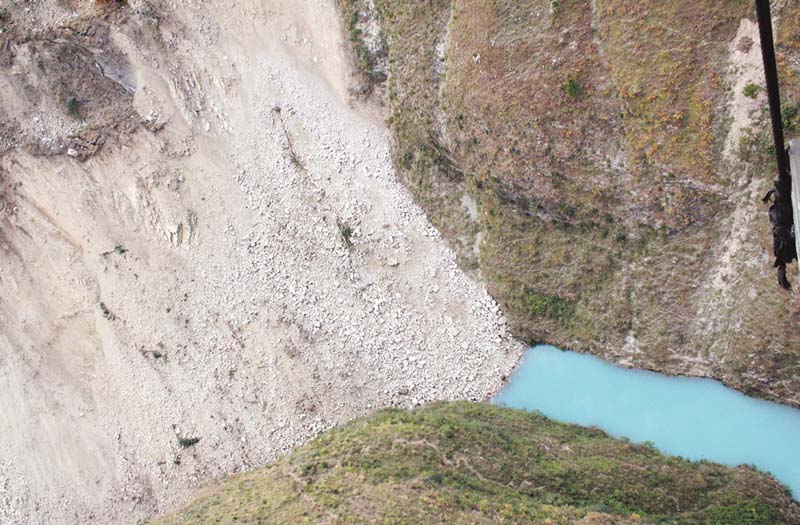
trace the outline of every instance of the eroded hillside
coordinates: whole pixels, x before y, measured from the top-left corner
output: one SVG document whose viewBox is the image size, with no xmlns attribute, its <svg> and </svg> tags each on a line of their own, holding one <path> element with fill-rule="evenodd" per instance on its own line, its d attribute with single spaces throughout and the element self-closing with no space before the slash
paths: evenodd
<svg viewBox="0 0 800 525">
<path fill-rule="evenodd" d="M 719 377 L 736 387 L 791 404 L 800 404 L 796 367 L 798 311 L 797 297 L 778 291 L 770 264 L 768 222 L 759 200 L 771 176 L 758 46 L 748 2 L 622 2 L 617 0 L 433 1 L 341 0 L 339 14 L 332 0 L 205 2 L 51 0 L 0 3 L 0 523 L 121 523 L 164 513 L 187 501 L 206 480 L 265 465 L 326 429 L 382 406 L 412 407 L 434 399 L 484 399 L 499 388 L 523 350 L 512 335 L 592 352 L 626 364 L 670 372 Z M 720 499 L 710 502 L 688 492 L 681 509 L 669 507 L 672 496 L 643 501 L 639 492 L 650 476 L 584 487 L 559 509 L 549 501 L 522 516 L 632 521 L 636 510 L 655 515 L 721 516 L 755 509 L 758 518 L 791 520 L 797 509 L 773 482 L 748 470 L 686 465 L 573 428 L 550 428 L 621 452 L 675 471 L 676 478 Z M 796 126 L 800 7 L 776 1 L 781 74 L 786 84 L 786 128 Z M 602 482 L 609 463 L 588 448 L 586 471 L 567 449 L 541 478 L 558 485 L 564 472 Z M 384 100 L 394 145 L 369 104 L 353 110 L 352 96 Z M 613 515 L 591 505 L 614 505 L 631 504 Z M 492 520 L 508 509 L 478 506 Z M 356 83 L 349 75 L 352 57 L 360 69 Z M 503 312 L 476 278 L 484 278 Z"/>
<path fill-rule="evenodd" d="M 183 504 L 203 481 L 263 465 L 327 428 L 381 406 L 413 406 L 434 399 L 482 399 L 498 389 L 520 355 L 523 346 L 508 335 L 503 314 L 484 289 L 458 269 L 455 257 L 394 176 L 386 130 L 347 105 L 349 63 L 333 2 L 241 2 L 151 1 L 103 2 L 56 1 L 0 3 L 0 178 L 0 523 L 132 523 Z"/>
<path fill-rule="evenodd" d="M 766 211 L 760 201 L 774 177 L 758 38 L 751 2 L 571 0 L 397 2 L 390 0 L 340 0 L 363 75 L 364 92 L 375 92 L 386 100 L 395 163 L 406 185 L 459 254 L 460 263 L 480 274 L 512 320 L 514 332 L 525 339 L 590 352 L 627 365 L 672 373 L 716 377 L 739 389 L 793 405 L 800 405 L 800 383 L 796 376 L 800 337 L 800 299 L 777 288 L 771 257 L 771 233 Z M 797 4 L 775 1 L 779 61 L 784 92 L 784 118 L 789 136 L 796 130 L 798 90 Z M 388 80 L 374 73 L 388 68 Z"/>
</svg>

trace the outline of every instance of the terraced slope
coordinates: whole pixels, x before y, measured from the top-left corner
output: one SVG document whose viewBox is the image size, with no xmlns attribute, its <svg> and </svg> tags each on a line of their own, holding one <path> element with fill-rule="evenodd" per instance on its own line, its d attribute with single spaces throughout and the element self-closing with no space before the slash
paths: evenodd
<svg viewBox="0 0 800 525">
<path fill-rule="evenodd" d="M 548 523 L 614 524 L 631 523 L 775 524 L 800 522 L 800 509 L 774 480 L 747 467 L 732 469 L 709 463 L 694 463 L 662 456 L 651 448 L 609 438 L 601 431 L 556 423 L 541 416 L 487 405 L 462 403 L 432 405 L 412 411 L 388 410 L 328 432 L 267 468 L 240 475 L 204 489 L 196 501 L 169 517 L 155 520 L 152 525 L 227 523 L 386 523 L 399 524 L 444 523 L 451 524 Z"/>
<path fill-rule="evenodd" d="M 618 0 L 440 0 L 412 3 L 384 0 L 340 0 L 367 91 L 384 97 L 394 141 L 394 161 L 408 188 L 459 253 L 462 266 L 481 274 L 523 338 L 594 353 L 623 364 L 677 374 L 712 376 L 744 391 L 794 405 L 800 404 L 800 382 L 796 378 L 800 336 L 800 299 L 777 289 L 770 256 L 771 238 L 766 212 L 759 200 L 774 177 L 757 31 L 750 1 L 649 0 L 632 5 Z M 794 133 L 800 89 L 796 4 L 775 3 L 778 43 L 788 134 Z"/>
</svg>

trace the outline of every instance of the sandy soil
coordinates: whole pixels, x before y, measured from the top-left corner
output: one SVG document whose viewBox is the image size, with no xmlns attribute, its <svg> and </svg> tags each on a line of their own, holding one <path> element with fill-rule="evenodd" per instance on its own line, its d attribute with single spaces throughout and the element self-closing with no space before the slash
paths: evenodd
<svg viewBox="0 0 800 525">
<path fill-rule="evenodd" d="M 381 406 L 410 406 L 434 399 L 484 398 L 496 390 L 522 353 L 522 345 L 509 337 L 501 311 L 482 287 L 459 271 L 452 253 L 394 177 L 386 130 L 347 105 L 348 62 L 332 0 L 202 2 L 181 0 L 163 4 L 130 1 L 130 12 L 110 23 L 109 37 L 127 62 L 121 70 L 135 85 L 131 102 L 141 126 L 82 161 L 65 154 L 37 156 L 17 147 L 0 157 L 2 201 L 0 247 L 0 523 L 132 523 L 184 503 L 205 480 L 261 465 L 325 429 Z M 47 118 L 45 134 L 69 136 L 59 118 Z M 0 87 L 24 98 L 8 75 Z M 200 438 L 196 444 L 183 448 L 179 439 Z"/>
</svg>

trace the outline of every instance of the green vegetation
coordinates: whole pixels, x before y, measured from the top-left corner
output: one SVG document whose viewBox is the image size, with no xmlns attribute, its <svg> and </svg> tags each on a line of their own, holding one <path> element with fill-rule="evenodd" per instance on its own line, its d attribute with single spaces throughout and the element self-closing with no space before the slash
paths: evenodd
<svg viewBox="0 0 800 525">
<path fill-rule="evenodd" d="M 792 132 L 797 130 L 797 118 L 800 108 L 799 104 L 791 100 L 787 101 L 783 101 L 782 108 L 782 120 L 785 131 Z"/>
<path fill-rule="evenodd" d="M 181 448 L 188 448 L 193 446 L 199 442 L 201 438 L 195 437 L 191 437 L 187 438 L 183 437 L 178 437 L 178 443 Z"/>
<path fill-rule="evenodd" d="M 570 78 L 566 83 L 564 88 L 565 92 L 569 97 L 574 99 L 580 97 L 582 93 L 582 87 L 579 81 L 574 78 Z"/>
<path fill-rule="evenodd" d="M 348 249 L 352 248 L 353 244 L 351 239 L 353 234 L 353 230 L 351 226 L 337 219 L 336 224 L 341 238 L 343 242 Z"/>
<path fill-rule="evenodd" d="M 100 254 L 101 256 L 105 257 L 112 254 L 123 255 L 129 250 L 122 245 L 116 245 L 113 250 L 107 251 Z"/>
<path fill-rule="evenodd" d="M 531 290 L 525 290 L 523 302 L 530 315 L 537 316 L 545 316 L 553 319 L 568 320 L 574 316 L 575 312 L 575 305 L 573 301 L 569 301 L 557 296 L 541 294 Z"/>
<path fill-rule="evenodd" d="M 111 321 L 115 320 L 116 318 L 115 314 L 113 314 L 103 302 L 99 302 L 99 307 L 104 318 Z"/>
<path fill-rule="evenodd" d="M 77 119 L 81 119 L 79 108 L 79 102 L 77 98 L 73 96 L 71 96 L 66 99 L 66 104 L 65 102 L 67 114 L 71 117 Z"/>
<path fill-rule="evenodd" d="M 571 524 L 674 523 L 689 524 L 774 524 L 799 522 L 800 509 L 776 481 L 747 467 L 732 468 L 662 456 L 652 448 L 610 438 L 598 430 L 557 423 L 538 415 L 486 405 L 464 403 L 436 404 L 412 411 L 387 410 L 328 432 L 266 468 L 233 477 L 204 489 L 195 501 L 173 515 L 155 520 L 152 524 L 258 523 L 281 524 L 323 523 L 460 524 L 536 523 Z"/>
<path fill-rule="evenodd" d="M 755 99 L 760 90 L 760 86 L 756 84 L 752 83 L 748 83 L 743 89 L 743 93 L 747 98 Z"/>
</svg>

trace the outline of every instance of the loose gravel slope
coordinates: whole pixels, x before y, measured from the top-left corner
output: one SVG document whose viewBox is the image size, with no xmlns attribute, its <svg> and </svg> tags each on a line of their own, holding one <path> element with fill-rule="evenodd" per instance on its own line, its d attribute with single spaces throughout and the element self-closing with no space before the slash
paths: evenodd
<svg viewBox="0 0 800 525">
<path fill-rule="evenodd" d="M 3 196 L 0 288 L 0 523 L 126 523 L 165 512 L 186 501 L 205 480 L 264 465 L 325 429 L 382 406 L 408 407 L 434 399 L 483 399 L 496 391 L 519 357 L 523 346 L 508 335 L 502 313 L 483 287 L 458 270 L 454 256 L 394 176 L 386 129 L 347 104 L 348 70 L 333 2 L 275 0 L 216 7 L 194 2 L 132 2 L 109 29 L 110 38 L 126 58 L 136 86 L 132 102 L 142 126 L 82 162 L 67 155 L 34 156 L 17 147 L 0 157 Z"/>
</svg>

